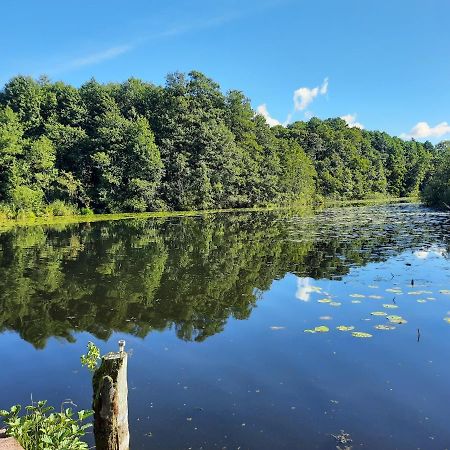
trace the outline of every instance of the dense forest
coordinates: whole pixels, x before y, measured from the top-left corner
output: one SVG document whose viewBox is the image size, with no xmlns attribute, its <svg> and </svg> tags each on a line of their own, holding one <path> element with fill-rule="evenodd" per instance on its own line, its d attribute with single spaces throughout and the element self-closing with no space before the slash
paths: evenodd
<svg viewBox="0 0 450 450">
<path fill-rule="evenodd" d="M 448 177 L 450 157 L 442 158 L 430 142 L 405 141 L 382 132 L 351 128 L 341 119 L 299 121 L 286 126 L 269 127 L 263 117 L 255 113 L 244 93 L 233 90 L 223 95 L 219 85 L 199 72 L 177 73 L 168 76 L 164 87 L 134 79 L 121 83 L 101 84 L 92 79 L 78 88 L 42 77 L 38 81 L 21 75 L 11 79 L 0 93 L 0 216 L 4 218 L 100 212 L 134 212 L 164 210 L 193 210 L 310 203 L 326 198 L 339 199 L 361 199 L 379 196 L 416 196 L 428 181 L 434 186 L 432 175 L 435 162 Z M 427 201 L 435 200 L 434 187 L 427 190 Z"/>
</svg>

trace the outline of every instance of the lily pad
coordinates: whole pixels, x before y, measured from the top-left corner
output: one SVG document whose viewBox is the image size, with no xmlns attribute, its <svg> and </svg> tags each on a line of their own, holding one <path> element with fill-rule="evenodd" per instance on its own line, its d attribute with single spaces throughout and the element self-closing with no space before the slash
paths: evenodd
<svg viewBox="0 0 450 450">
<path fill-rule="evenodd" d="M 374 316 L 387 316 L 387 313 L 385 312 L 380 311 L 377 311 L 369 313 Z"/>
<path fill-rule="evenodd" d="M 318 326 L 313 329 L 305 329 L 304 332 L 307 333 L 321 333 L 328 332 L 329 330 L 329 328 L 325 326 Z"/>
<path fill-rule="evenodd" d="M 368 338 L 372 337 L 372 334 L 364 332 L 359 332 L 355 331 L 357 332 L 352 332 L 352 336 L 354 337 L 361 338 Z"/>
<path fill-rule="evenodd" d="M 358 304 L 363 303 L 359 300 L 352 300 L 351 303 L 356 304 Z"/>
<path fill-rule="evenodd" d="M 368 297 L 372 299 L 382 299 L 383 297 L 379 295 L 369 295 Z"/>
<path fill-rule="evenodd" d="M 366 296 L 362 294 L 358 294 L 357 293 L 353 294 L 350 294 L 350 297 L 359 298 L 365 298 Z"/>
<path fill-rule="evenodd" d="M 337 326 L 336 329 L 340 331 L 350 331 L 354 330 L 355 327 L 354 326 L 350 326 L 340 325 L 342 326 Z"/>
<path fill-rule="evenodd" d="M 329 305 L 334 307 L 338 307 L 341 306 L 342 303 L 338 302 L 330 302 Z"/>
<path fill-rule="evenodd" d="M 398 308 L 398 305 L 392 304 L 383 304 L 384 309 L 385 308 L 392 309 Z"/>
<path fill-rule="evenodd" d="M 322 303 L 331 303 L 331 299 L 325 298 L 317 300 L 317 302 Z"/>
<path fill-rule="evenodd" d="M 417 299 L 417 302 L 420 303 L 427 303 L 427 300 L 423 299 Z"/>
<path fill-rule="evenodd" d="M 403 294 L 402 290 L 397 288 L 390 288 L 386 289 L 386 293 L 387 292 L 398 294 Z"/>
<path fill-rule="evenodd" d="M 375 325 L 374 328 L 378 330 L 394 330 L 396 327 L 392 325 L 386 325 L 378 324 L 380 325 Z"/>
<path fill-rule="evenodd" d="M 450 324 L 450 317 L 445 317 L 444 320 L 445 321 Z"/>
<path fill-rule="evenodd" d="M 391 315 L 387 316 L 387 318 L 391 323 L 399 324 L 403 324 L 408 322 L 402 317 L 397 315 Z"/>
<path fill-rule="evenodd" d="M 450 290 L 440 290 L 439 292 L 442 294 L 446 295 L 450 295 Z"/>
</svg>

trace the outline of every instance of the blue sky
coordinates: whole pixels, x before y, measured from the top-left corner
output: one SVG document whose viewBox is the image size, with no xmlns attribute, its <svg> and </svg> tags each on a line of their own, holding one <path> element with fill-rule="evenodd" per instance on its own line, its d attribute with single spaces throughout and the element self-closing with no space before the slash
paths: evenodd
<svg viewBox="0 0 450 450">
<path fill-rule="evenodd" d="M 313 1 L 291 0 L 121 0 L 2 0 L 0 36 L 0 84 L 19 73 L 35 76 L 42 74 L 77 85 L 93 77 L 101 81 L 122 81 L 132 76 L 162 84 L 167 72 L 199 70 L 219 82 L 224 90 L 240 89 L 251 99 L 253 107 L 266 115 L 270 123 L 304 120 L 313 115 L 322 118 L 343 116 L 353 125 L 434 142 L 450 138 L 450 0 L 317 0 Z"/>
</svg>

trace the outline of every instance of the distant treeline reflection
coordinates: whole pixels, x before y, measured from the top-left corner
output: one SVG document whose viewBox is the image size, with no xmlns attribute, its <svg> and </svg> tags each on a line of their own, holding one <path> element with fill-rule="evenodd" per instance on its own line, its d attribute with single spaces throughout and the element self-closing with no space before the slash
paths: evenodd
<svg viewBox="0 0 450 450">
<path fill-rule="evenodd" d="M 409 219 L 394 225 L 389 216 L 397 214 L 394 207 L 378 209 L 376 216 L 362 208 L 331 210 L 318 216 L 297 217 L 288 212 L 223 214 L 197 217 L 154 220 L 132 220 L 45 228 L 41 227 L 19 228 L 0 234 L 0 332 L 12 329 L 37 348 L 43 348 L 48 338 L 54 336 L 73 341 L 75 332 L 87 331 L 102 339 L 107 339 L 115 330 L 143 337 L 153 330 L 173 328 L 180 339 L 201 341 L 223 329 L 229 317 L 247 319 L 261 294 L 269 289 L 272 282 L 285 276 L 288 272 L 315 278 L 338 277 L 347 274 L 351 267 L 383 259 L 425 239 L 425 230 L 416 224 L 410 223 L 411 230 L 404 232 Z"/>
</svg>

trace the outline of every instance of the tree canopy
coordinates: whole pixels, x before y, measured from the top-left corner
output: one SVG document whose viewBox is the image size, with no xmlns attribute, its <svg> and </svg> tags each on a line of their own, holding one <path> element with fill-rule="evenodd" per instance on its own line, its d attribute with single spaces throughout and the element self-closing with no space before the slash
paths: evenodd
<svg viewBox="0 0 450 450">
<path fill-rule="evenodd" d="M 264 118 L 256 113 L 243 93 L 235 90 L 223 94 L 219 85 L 199 72 L 169 74 L 163 87 L 132 78 L 122 83 L 100 84 L 93 78 L 78 88 L 42 77 L 38 80 L 19 75 L 9 81 L 0 93 L 0 212 L 8 217 L 26 214 L 47 215 L 80 212 L 135 212 L 161 210 L 196 210 L 286 204 L 309 204 L 320 198 L 361 199 L 377 196 L 416 196 L 431 177 L 434 164 L 444 160 L 430 143 L 407 142 L 382 132 L 351 128 L 341 119 L 299 121 L 286 126 L 269 127 Z"/>
</svg>

